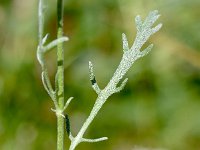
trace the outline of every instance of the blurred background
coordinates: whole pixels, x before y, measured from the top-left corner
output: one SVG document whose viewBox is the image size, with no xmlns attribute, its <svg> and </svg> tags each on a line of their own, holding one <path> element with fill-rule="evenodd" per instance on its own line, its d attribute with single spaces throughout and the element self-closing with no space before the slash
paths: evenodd
<svg viewBox="0 0 200 150">
<path fill-rule="evenodd" d="M 150 39 L 148 43 L 154 43 L 154 48 L 149 54 L 136 62 L 126 76 L 129 80 L 124 90 L 110 97 L 87 131 L 84 137 L 93 138 L 108 136 L 109 140 L 98 143 L 81 143 L 76 149 L 83 150 L 131 150 L 137 147 L 176 150 L 195 150 L 200 149 L 200 16 L 200 0 L 195 0 L 89 0 L 74 1 L 65 0 L 64 32 L 71 40 L 65 44 L 65 95 L 66 99 L 73 95 L 74 99 L 66 111 L 71 121 L 71 130 L 75 136 L 91 110 L 97 96 L 91 87 L 88 75 L 88 60 L 92 61 L 94 66 L 97 81 L 101 88 L 105 87 L 112 76 L 120 61 L 122 54 L 121 33 L 126 33 L 131 46 L 136 34 L 134 18 L 139 13 L 144 19 L 150 10 L 158 9 L 161 14 L 159 21 L 163 23 L 163 28 Z M 41 68 L 36 59 L 36 52 L 38 40 L 37 10 L 38 0 L 0 0 L 0 7 L 0 150 L 56 150 L 56 116 L 50 109 L 53 105 L 41 82 Z M 49 41 L 56 38 L 56 1 L 46 1 L 45 18 L 45 33 L 49 33 Z M 47 56 L 49 73 L 53 84 L 56 68 L 56 51 L 51 51 Z M 65 139 L 66 150 L 68 149 L 69 142 L 67 135 Z"/>
</svg>

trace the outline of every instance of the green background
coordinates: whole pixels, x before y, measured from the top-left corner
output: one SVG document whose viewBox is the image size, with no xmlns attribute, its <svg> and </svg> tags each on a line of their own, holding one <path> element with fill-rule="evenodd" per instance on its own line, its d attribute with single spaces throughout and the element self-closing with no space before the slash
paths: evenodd
<svg viewBox="0 0 200 150">
<path fill-rule="evenodd" d="M 120 61 L 122 54 L 121 32 L 126 33 L 131 46 L 136 34 L 134 18 L 139 13 L 144 19 L 150 10 L 158 9 L 162 16 L 158 22 L 163 22 L 163 28 L 150 39 L 149 43 L 154 43 L 154 47 L 150 54 L 136 62 L 126 76 L 129 80 L 124 90 L 110 97 L 85 134 L 85 138 L 96 138 L 108 135 L 109 140 L 98 143 L 81 143 L 76 150 L 131 150 L 136 147 L 155 148 L 174 150 L 200 150 L 200 25 L 200 0 L 194 0 L 86 0 L 76 1 L 65 0 L 64 32 L 71 40 L 65 44 L 65 95 L 66 99 L 73 95 L 74 99 L 67 110 L 71 123 L 71 131 L 75 136 L 90 112 L 97 96 L 91 87 L 88 75 L 88 60 L 93 61 L 97 81 L 101 89 L 105 87 Z M 49 109 L 53 107 L 52 102 L 45 91 L 41 82 L 41 69 L 36 57 L 36 51 L 38 42 L 37 27 L 37 0 L 0 0 L 0 7 L 0 150 L 56 150 L 56 118 L 54 113 Z M 45 33 L 49 33 L 49 41 L 56 38 L 56 1 L 46 1 L 45 18 Z M 56 50 L 47 55 L 49 73 L 53 84 L 56 68 Z M 69 141 L 66 135 L 65 142 L 65 149 L 68 149 Z"/>
</svg>

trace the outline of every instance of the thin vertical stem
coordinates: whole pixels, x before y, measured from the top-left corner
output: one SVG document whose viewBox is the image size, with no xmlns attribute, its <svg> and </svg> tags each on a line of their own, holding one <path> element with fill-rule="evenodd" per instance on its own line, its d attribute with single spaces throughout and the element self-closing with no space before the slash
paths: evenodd
<svg viewBox="0 0 200 150">
<path fill-rule="evenodd" d="M 56 75 L 57 93 L 58 104 L 60 109 L 62 110 L 64 107 L 64 66 L 63 64 L 64 60 L 64 56 L 63 43 L 59 43 L 57 46 L 57 71 Z M 64 119 L 61 115 L 57 115 L 57 150 L 63 150 L 64 148 Z M 63 35 L 63 0 L 57 0 L 57 38 L 61 38 Z"/>
<path fill-rule="evenodd" d="M 39 34 L 38 40 L 39 38 L 39 46 L 41 46 L 42 45 L 43 31 L 44 18 L 43 13 L 43 0 L 40 0 L 39 3 L 38 9 L 39 7 L 38 12 L 38 21 L 39 33 L 38 36 Z"/>
</svg>

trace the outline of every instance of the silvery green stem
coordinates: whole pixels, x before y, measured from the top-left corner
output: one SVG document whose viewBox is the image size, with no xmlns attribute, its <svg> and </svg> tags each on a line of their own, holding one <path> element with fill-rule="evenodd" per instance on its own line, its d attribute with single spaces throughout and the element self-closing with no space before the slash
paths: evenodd
<svg viewBox="0 0 200 150">
<path fill-rule="evenodd" d="M 38 11 L 38 24 L 39 32 L 38 30 L 39 34 L 38 33 L 39 46 L 41 46 L 42 45 L 43 33 L 44 17 L 43 12 L 44 11 L 43 8 L 43 0 L 39 0 Z"/>
<path fill-rule="evenodd" d="M 61 110 L 63 110 L 64 106 L 64 63 L 64 54 L 63 43 L 58 43 L 57 46 L 57 71 L 56 75 L 57 93 L 58 105 Z M 64 127 L 64 118 L 60 115 L 58 116 L 57 117 L 57 150 L 63 150 L 64 148 L 64 132 L 65 134 Z M 61 38 L 63 35 L 63 0 L 57 0 L 57 39 Z"/>
<path fill-rule="evenodd" d="M 106 97 L 102 96 L 106 94 L 103 93 L 99 95 L 93 107 L 92 111 L 91 111 L 89 116 L 86 120 L 78 133 L 76 137 L 72 138 L 71 143 L 69 150 L 74 150 L 79 143 L 82 142 L 86 142 L 83 140 L 83 136 L 85 132 L 97 114 L 102 106 L 105 102 L 106 101 Z M 101 141 L 104 140 L 108 139 L 106 138 L 108 137 L 103 137 Z M 92 141 L 96 139 L 92 139 L 89 141 L 87 142 L 93 142 L 95 141 Z"/>
<path fill-rule="evenodd" d="M 162 24 L 157 25 L 156 27 L 152 28 L 152 26 L 159 17 L 161 15 L 159 15 L 157 10 L 150 12 L 149 14 L 143 23 L 139 15 L 135 19 L 137 31 L 137 33 L 135 41 L 132 47 L 130 49 L 129 46 L 128 41 L 125 34 L 122 34 L 123 48 L 123 55 L 119 65 L 115 72 L 113 76 L 107 85 L 103 90 L 101 90 L 96 82 L 95 76 L 93 70 L 93 66 L 91 62 L 89 62 L 89 68 L 90 78 L 92 85 L 93 88 L 98 95 L 98 96 L 90 114 L 84 123 L 77 135 L 74 138 L 71 134 L 70 136 L 71 144 L 69 150 L 74 150 L 79 143 L 82 142 L 95 142 L 104 140 L 108 139 L 106 137 L 98 139 L 98 140 L 94 139 L 90 139 L 84 140 L 83 136 L 85 132 L 96 116 L 103 105 L 110 96 L 115 93 L 121 91 L 124 87 L 128 79 L 127 78 L 123 81 L 119 87 L 117 87 L 118 84 L 133 64 L 136 60 L 146 55 L 150 51 L 153 46 L 152 44 L 142 51 L 141 50 L 142 47 L 144 43 L 148 40 L 150 36 L 156 32 L 161 28 Z"/>
<path fill-rule="evenodd" d="M 48 37 L 48 33 L 47 35 L 43 37 L 44 17 L 44 10 L 43 12 L 44 7 L 43 0 L 39 0 L 38 10 L 39 34 L 39 42 L 37 50 L 37 58 L 41 66 L 42 70 L 42 76 L 41 74 L 43 84 L 45 89 L 53 101 L 54 103 L 55 109 L 50 109 L 56 114 L 57 118 L 57 150 L 63 150 L 64 148 L 64 132 L 65 134 L 64 127 L 64 119 L 65 117 L 63 113 L 64 111 L 68 106 L 72 99 L 72 97 L 67 100 L 65 104 L 64 103 L 64 67 L 63 63 L 64 61 L 64 57 L 63 42 L 67 41 L 68 39 L 69 38 L 63 36 L 63 0 L 57 0 L 57 15 L 58 19 L 57 34 L 57 39 L 53 40 L 53 41 L 46 45 L 43 44 L 45 44 Z M 49 78 L 47 67 L 45 63 L 44 55 L 49 51 L 56 46 L 57 46 L 57 71 L 55 81 L 55 85 L 56 83 L 55 89 L 53 88 Z"/>
</svg>

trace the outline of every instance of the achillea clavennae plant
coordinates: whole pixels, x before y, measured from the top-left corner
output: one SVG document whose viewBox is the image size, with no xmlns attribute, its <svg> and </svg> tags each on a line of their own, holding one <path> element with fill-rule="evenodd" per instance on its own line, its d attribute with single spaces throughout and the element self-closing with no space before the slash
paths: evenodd
<svg viewBox="0 0 200 150">
<path fill-rule="evenodd" d="M 124 79 L 120 85 L 118 86 L 119 83 L 130 68 L 136 60 L 144 56 L 149 53 L 153 46 L 151 43 L 146 49 L 142 50 L 141 49 L 144 44 L 149 38 L 152 35 L 158 31 L 162 26 L 162 24 L 152 27 L 160 15 L 159 15 L 157 10 L 151 11 L 143 22 L 140 16 L 136 16 L 135 20 L 137 31 L 136 37 L 133 44 L 130 48 L 125 33 L 122 34 L 123 50 L 123 55 L 121 61 L 114 74 L 105 88 L 101 89 L 96 81 L 93 69 L 93 64 L 89 61 L 89 75 L 92 87 L 97 94 L 97 98 L 93 107 L 88 117 L 84 123 L 76 136 L 73 136 L 70 130 L 69 123 L 69 119 L 64 114 L 65 109 L 67 108 L 73 97 L 70 97 L 65 103 L 64 98 L 64 57 L 63 42 L 68 41 L 67 37 L 63 36 L 63 0 L 57 0 L 57 39 L 45 45 L 48 35 L 43 37 L 43 25 L 44 21 L 43 6 L 43 0 L 39 0 L 39 8 L 38 12 L 39 24 L 39 44 L 37 50 L 37 57 L 42 69 L 41 77 L 45 89 L 49 95 L 53 102 L 55 107 L 52 111 L 54 111 L 57 117 L 57 150 L 64 150 L 64 123 L 65 117 L 67 123 L 67 131 L 71 142 L 69 150 L 74 150 L 80 142 L 97 142 L 109 139 L 106 137 L 95 139 L 87 139 L 83 137 L 86 131 L 93 120 L 96 116 L 103 105 L 109 97 L 113 94 L 121 91 L 125 86 L 129 78 Z M 48 75 L 48 71 L 45 62 L 44 55 L 49 51 L 57 45 L 57 70 L 55 78 L 55 88 L 53 88 Z"/>
</svg>

